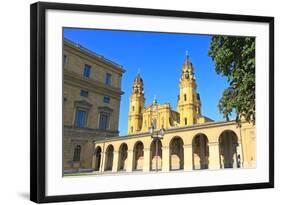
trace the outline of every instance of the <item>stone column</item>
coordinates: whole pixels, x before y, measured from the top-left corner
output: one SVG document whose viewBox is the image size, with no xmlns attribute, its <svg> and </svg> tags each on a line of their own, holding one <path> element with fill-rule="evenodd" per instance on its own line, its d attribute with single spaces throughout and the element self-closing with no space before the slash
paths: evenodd
<svg viewBox="0 0 281 205">
<path fill-rule="evenodd" d="M 133 160 L 134 162 L 133 157 L 133 150 L 128 150 L 127 162 L 126 171 L 128 172 L 132 172 L 133 168 Z"/>
<path fill-rule="evenodd" d="M 170 169 L 170 153 L 169 146 L 162 146 L 162 171 L 164 172 L 168 172 Z"/>
<path fill-rule="evenodd" d="M 101 165 L 100 170 L 100 172 L 104 172 L 105 168 L 105 161 L 106 155 L 105 157 L 106 153 L 105 152 L 101 152 L 101 162 L 100 167 Z"/>
<path fill-rule="evenodd" d="M 144 155 L 143 170 L 145 172 L 149 172 L 150 170 L 150 164 L 151 152 L 150 148 L 144 148 Z"/>
<path fill-rule="evenodd" d="M 242 146 L 241 142 L 238 142 L 237 151 L 237 156 L 241 155 L 240 156 L 240 168 L 243 168 L 243 161 L 242 150 Z"/>
<path fill-rule="evenodd" d="M 117 172 L 118 171 L 119 157 L 119 151 L 114 151 L 113 162 L 112 172 Z"/>
<path fill-rule="evenodd" d="M 191 171 L 193 169 L 193 165 L 192 154 L 193 156 L 192 149 L 192 144 L 190 144 L 182 146 L 184 147 L 184 171 Z"/>
<path fill-rule="evenodd" d="M 220 169 L 220 162 L 219 147 L 219 143 L 217 142 L 209 142 L 209 169 Z"/>
<path fill-rule="evenodd" d="M 96 159 L 95 151 L 92 156 L 92 169 L 94 169 L 95 169 Z M 96 170 L 94 170 L 94 171 L 95 171 Z"/>
</svg>

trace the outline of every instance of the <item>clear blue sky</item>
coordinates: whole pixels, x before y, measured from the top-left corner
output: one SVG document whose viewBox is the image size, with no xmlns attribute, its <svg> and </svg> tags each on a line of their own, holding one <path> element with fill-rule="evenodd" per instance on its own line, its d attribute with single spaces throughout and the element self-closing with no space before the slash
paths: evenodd
<svg viewBox="0 0 281 205">
<path fill-rule="evenodd" d="M 228 85 L 226 78 L 218 75 L 214 69 L 214 64 L 208 54 L 209 45 L 212 37 L 207 35 L 175 34 L 162 33 L 121 31 L 86 29 L 64 29 L 64 36 L 69 39 L 123 66 L 126 71 L 122 80 L 122 89 L 125 93 L 122 97 L 121 102 L 119 127 L 120 135 L 125 135 L 127 132 L 127 123 L 129 104 L 129 97 L 131 93 L 133 80 L 139 69 L 144 82 L 144 89 L 146 101 L 146 105 L 151 104 L 154 96 L 156 94 L 158 103 L 170 102 L 174 110 L 176 110 L 177 96 L 179 92 L 179 80 L 181 72 L 181 68 L 185 57 L 186 50 L 188 50 L 191 60 L 195 68 L 195 74 L 197 82 L 197 91 L 200 94 L 202 106 L 202 114 L 216 121 L 224 120 L 218 109 L 218 103 L 223 91 Z"/>
</svg>

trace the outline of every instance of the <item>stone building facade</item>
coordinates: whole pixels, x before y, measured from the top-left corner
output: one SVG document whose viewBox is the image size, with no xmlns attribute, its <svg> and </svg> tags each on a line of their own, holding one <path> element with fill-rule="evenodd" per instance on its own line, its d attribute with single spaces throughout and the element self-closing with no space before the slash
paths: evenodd
<svg viewBox="0 0 281 205">
<path fill-rule="evenodd" d="M 85 48 L 64 38 L 63 47 L 63 115 L 64 127 L 63 131 L 64 165 L 64 170 L 73 170 L 91 168 L 92 164 L 92 155 L 94 147 L 94 141 L 107 137 L 118 136 L 119 113 L 121 96 L 123 93 L 121 90 L 121 82 L 124 69 L 119 65 Z"/>
</svg>

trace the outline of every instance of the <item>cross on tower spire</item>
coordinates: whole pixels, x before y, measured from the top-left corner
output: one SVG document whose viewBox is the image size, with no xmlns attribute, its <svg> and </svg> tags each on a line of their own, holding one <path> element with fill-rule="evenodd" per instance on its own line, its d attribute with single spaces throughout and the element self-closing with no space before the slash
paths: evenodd
<svg viewBox="0 0 281 205">
<path fill-rule="evenodd" d="M 153 104 L 156 104 L 157 102 L 156 95 L 154 95 Z"/>
<path fill-rule="evenodd" d="M 186 59 L 189 60 L 189 53 L 187 49 L 186 52 Z"/>
</svg>

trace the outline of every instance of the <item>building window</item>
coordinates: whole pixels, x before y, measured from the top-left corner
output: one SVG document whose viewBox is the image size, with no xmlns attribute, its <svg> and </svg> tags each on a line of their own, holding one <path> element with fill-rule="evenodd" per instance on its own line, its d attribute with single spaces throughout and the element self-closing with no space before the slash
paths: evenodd
<svg viewBox="0 0 281 205">
<path fill-rule="evenodd" d="M 112 75 L 110 73 L 106 73 L 106 77 L 105 82 L 106 85 L 111 85 L 112 81 Z"/>
<path fill-rule="evenodd" d="M 81 146 L 80 145 L 76 145 L 75 149 L 74 150 L 73 161 L 75 162 L 80 161 L 81 150 Z"/>
<path fill-rule="evenodd" d="M 184 95 L 184 101 L 188 100 L 187 99 L 187 97 L 185 93 Z"/>
<path fill-rule="evenodd" d="M 64 55 L 63 58 L 63 67 L 65 67 L 67 63 L 67 55 Z"/>
<path fill-rule="evenodd" d="M 131 126 L 131 134 L 133 131 L 133 126 Z"/>
<path fill-rule="evenodd" d="M 84 97 L 88 97 L 89 93 L 89 92 L 85 90 L 81 90 L 80 92 L 80 96 Z"/>
<path fill-rule="evenodd" d="M 134 106 L 132 106 L 132 111 L 134 111 Z"/>
<path fill-rule="evenodd" d="M 104 103 L 108 103 L 109 105 L 110 101 L 110 98 L 108 96 L 104 96 L 103 101 Z"/>
<path fill-rule="evenodd" d="M 156 130 L 157 128 L 157 120 L 155 119 L 153 119 L 153 125 Z"/>
<path fill-rule="evenodd" d="M 81 110 L 77 110 L 76 112 L 75 125 L 76 127 L 81 128 L 85 127 L 86 121 L 86 111 Z"/>
<path fill-rule="evenodd" d="M 100 115 L 99 128 L 103 130 L 107 130 L 109 122 L 109 114 L 107 113 L 100 113 Z"/>
<path fill-rule="evenodd" d="M 187 124 L 187 118 L 184 118 L 185 124 L 186 126 Z"/>
<path fill-rule="evenodd" d="M 86 64 L 84 66 L 83 76 L 87 78 L 89 78 L 90 77 L 91 67 L 90 65 Z"/>
</svg>

